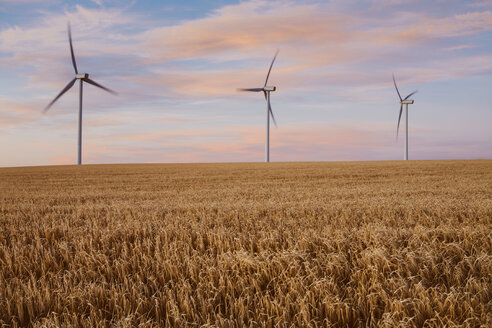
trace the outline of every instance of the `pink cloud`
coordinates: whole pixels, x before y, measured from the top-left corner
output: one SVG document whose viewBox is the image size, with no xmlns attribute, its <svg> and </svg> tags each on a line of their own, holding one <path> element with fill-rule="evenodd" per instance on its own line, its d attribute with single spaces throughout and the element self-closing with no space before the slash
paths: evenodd
<svg viewBox="0 0 492 328">
<path fill-rule="evenodd" d="M 73 154 L 60 155 L 54 156 L 49 159 L 49 162 L 53 164 L 50 165 L 71 165 L 75 163 L 76 159 L 76 154 L 74 150 Z"/>
<path fill-rule="evenodd" d="M 475 46 L 467 44 L 463 44 L 465 45 L 460 45 L 444 48 L 444 50 L 451 51 L 461 50 L 466 49 L 470 49 L 475 48 Z"/>
<path fill-rule="evenodd" d="M 276 47 L 282 48 L 281 56 L 289 63 L 280 68 L 286 71 L 297 71 L 320 66 L 353 61 L 368 55 L 344 47 L 358 40 L 356 31 L 360 24 L 360 17 L 338 13 L 331 13 L 326 6 L 311 4 L 296 4 L 288 2 L 249 1 L 219 9 L 206 18 L 184 22 L 178 25 L 151 29 L 139 36 L 143 46 L 149 53 L 148 62 L 159 62 L 190 58 L 199 58 L 213 61 L 257 59 L 258 55 L 266 57 L 266 66 Z"/>
<path fill-rule="evenodd" d="M 119 136 L 104 139 L 88 139 L 86 151 L 91 162 L 197 162 L 264 161 L 265 135 L 264 126 L 234 126 L 217 130 L 176 131 L 166 134 L 150 133 L 130 136 L 124 147 Z M 378 160 L 401 159 L 403 151 L 402 139 L 395 141 L 394 126 L 371 124 L 365 124 L 360 127 L 345 125 L 307 125 L 299 124 L 282 126 L 277 129 L 271 128 L 271 160 L 276 161 L 351 160 Z M 453 158 L 490 158 L 492 154 L 487 148 L 487 143 L 470 140 L 459 140 L 443 133 L 438 133 L 421 129 L 411 129 L 410 155 L 412 159 Z M 118 139 L 118 145 L 111 143 Z"/>
<path fill-rule="evenodd" d="M 36 84 L 37 88 L 62 86 L 68 82 L 67 78 L 73 74 L 70 61 L 66 27 L 67 21 L 71 21 L 74 41 L 74 48 L 79 68 L 83 72 L 91 69 L 86 66 L 87 58 L 100 58 L 110 57 L 113 61 L 112 67 L 119 62 L 115 59 L 122 55 L 132 53 L 133 44 L 129 45 L 128 37 L 109 31 L 115 27 L 127 24 L 138 26 L 140 23 L 137 15 L 126 13 L 122 10 L 114 9 L 89 9 L 76 4 L 76 11 L 53 14 L 47 14 L 39 21 L 27 27 L 13 26 L 0 30 L 0 50 L 5 52 L 5 56 L 0 56 L 0 67 L 4 66 L 9 69 L 17 69 L 34 68 L 34 72 L 25 75 L 29 83 Z"/>
<path fill-rule="evenodd" d="M 333 15 L 314 5 L 299 5 L 283 2 L 269 3 L 265 1 L 251 1 L 225 7 L 218 10 L 210 16 L 202 19 L 185 22 L 176 26 L 156 28 L 146 32 L 141 36 L 153 56 L 170 59 L 202 56 L 239 49 L 249 52 L 258 47 L 267 45 L 274 46 L 295 41 L 308 43 L 319 42 L 331 42 L 340 43 L 345 42 L 351 36 L 345 29 L 353 17 L 340 14 Z"/>
<path fill-rule="evenodd" d="M 101 138 L 88 133 L 84 135 L 83 154 L 83 163 L 166 162 L 226 162 L 237 161 L 248 162 L 253 161 L 260 162 L 264 160 L 265 130 L 263 126 L 247 126 L 239 125 L 220 129 L 174 130 L 167 133 L 157 133 L 152 131 L 147 133 L 129 134 L 122 131 L 118 134 L 111 134 Z M 352 125 L 306 124 L 287 125 L 271 129 L 271 161 L 356 160 L 377 160 L 400 159 L 403 149 L 401 138 L 397 143 L 394 138 L 394 126 L 360 123 Z M 462 158 L 490 158 L 492 155 L 485 142 L 462 139 L 441 133 L 419 129 L 412 129 L 410 147 L 411 159 Z M 47 151 L 50 155 L 47 163 L 64 164 L 74 164 L 76 157 L 76 135 L 73 133 L 73 140 L 65 140 L 62 147 L 53 148 L 50 143 L 40 143 L 32 147 Z"/>
<path fill-rule="evenodd" d="M 46 16 L 37 26 L 28 28 L 12 27 L 0 31 L 0 49 L 8 49 L 10 55 L 0 58 L 0 66 L 35 67 L 34 72 L 28 74 L 28 84 L 31 88 L 58 91 L 72 74 L 68 53 L 65 25 L 68 18 L 72 21 L 76 53 L 81 69 L 98 72 L 99 67 L 85 67 L 86 58 L 103 58 L 111 64 L 100 66 L 126 72 L 113 77 L 118 81 L 133 82 L 130 90 L 162 95 L 163 89 L 168 97 L 199 97 L 232 95 L 237 87 L 255 85 L 262 81 L 270 59 L 276 47 L 281 47 L 281 52 L 272 78 L 282 79 L 284 88 L 297 88 L 320 83 L 356 83 L 370 79 L 375 84 L 375 73 L 345 70 L 341 72 L 333 69 L 337 66 L 379 60 L 380 56 L 402 51 L 401 45 L 436 38 L 447 38 L 478 33 L 492 29 L 492 11 L 476 12 L 441 18 L 418 13 L 396 12 L 390 20 L 382 20 L 364 16 L 364 13 L 355 11 L 349 14 L 329 10 L 329 6 L 321 4 L 297 4 L 291 2 L 247 1 L 221 8 L 204 18 L 186 21 L 172 26 L 149 28 L 144 32 L 131 35 L 124 35 L 114 32 L 119 25 L 139 25 L 139 16 L 113 9 L 88 9 L 78 5 L 74 12 Z M 214 64 L 230 60 L 247 65 L 239 68 L 235 65 L 228 69 L 156 69 L 155 64 L 185 58 L 199 59 Z M 451 60 L 444 70 L 457 68 Z M 131 55 L 137 57 L 129 61 L 120 57 Z M 435 63 L 426 60 L 420 67 Z M 462 73 L 466 73 L 466 65 L 460 65 Z M 102 76 L 102 82 L 106 82 L 109 76 Z M 144 69 L 148 70 L 146 74 L 139 73 Z M 134 99 L 143 96 L 135 93 Z M 125 70 L 130 64 L 133 70 Z M 384 78 L 389 74 L 385 70 Z"/>
<path fill-rule="evenodd" d="M 168 132 L 158 132 L 142 133 L 138 134 L 128 135 L 123 138 L 130 140 L 146 141 L 157 140 L 166 140 L 178 138 L 190 138 L 197 137 L 212 136 L 218 134 L 212 130 L 196 129 L 192 130 L 188 129 L 181 129 L 183 130 Z"/>
<path fill-rule="evenodd" d="M 249 64 L 247 68 L 186 70 L 172 69 L 153 69 L 152 74 L 135 78 L 135 82 L 166 87 L 169 95 L 200 97 L 233 95 L 236 87 L 251 86 L 261 83 L 275 46 L 282 49 L 271 78 L 282 81 L 284 89 L 301 88 L 307 84 L 311 89 L 313 85 L 368 84 L 387 87 L 389 71 L 335 71 L 336 66 L 362 62 L 381 61 L 382 56 L 389 65 L 393 60 L 396 67 L 401 54 L 409 43 L 418 43 L 438 38 L 448 38 L 479 33 L 492 29 L 492 12 L 477 12 L 441 18 L 418 13 L 397 12 L 391 20 L 384 21 L 367 18 L 357 11 L 350 15 L 327 11 L 327 6 L 319 4 L 295 4 L 288 2 L 253 1 L 225 7 L 202 19 L 184 22 L 178 25 L 151 29 L 139 36 L 151 62 L 169 61 L 186 58 L 201 59 L 215 63 L 224 60 L 242 60 L 250 64 L 254 58 L 254 65 Z M 478 57 L 460 58 L 445 57 L 435 61 L 431 57 L 418 64 L 426 73 L 427 79 L 435 75 L 439 79 L 476 74 Z M 395 54 L 388 60 L 388 53 Z M 258 55 L 265 59 L 260 63 Z M 442 50 L 459 49 L 448 47 Z"/>
<path fill-rule="evenodd" d="M 41 118 L 41 111 L 33 110 L 38 102 L 26 101 L 25 104 L 12 99 L 0 97 L 0 126 L 11 128 L 16 126 L 20 124 L 38 120 Z"/>
<path fill-rule="evenodd" d="M 240 161 L 262 161 L 264 154 L 265 134 L 264 127 L 238 126 L 217 130 L 177 131 L 169 133 L 151 133 L 127 136 L 132 143 L 145 142 L 146 146 L 140 148 L 132 146 L 115 151 L 119 153 L 127 152 L 129 148 L 131 153 L 153 158 L 152 154 L 157 153 L 163 161 L 193 162 Z M 361 154 L 348 155 L 354 154 L 354 150 L 361 150 L 362 154 L 367 154 L 367 149 L 391 147 L 394 145 L 394 138 L 388 138 L 387 133 L 376 126 L 359 129 L 343 126 L 336 127 L 310 126 L 303 125 L 295 126 L 290 125 L 271 130 L 271 146 L 272 158 L 279 160 L 313 160 L 320 156 L 325 160 L 336 159 L 347 159 L 360 158 Z M 91 143 L 96 142 L 93 138 Z"/>
<path fill-rule="evenodd" d="M 389 29 L 386 27 L 379 27 L 362 33 L 365 37 L 374 42 L 379 42 L 392 44 L 399 43 L 409 43 L 422 42 L 438 38 L 447 38 L 470 35 L 492 30 L 492 12 L 488 11 L 483 12 L 474 12 L 442 18 L 429 16 L 420 14 L 404 14 L 402 19 L 410 21 L 408 23 L 400 26 L 395 26 Z"/>
<path fill-rule="evenodd" d="M 470 6 L 473 7 L 492 7 L 492 0 L 484 0 L 480 1 L 473 1 L 467 4 Z"/>
</svg>

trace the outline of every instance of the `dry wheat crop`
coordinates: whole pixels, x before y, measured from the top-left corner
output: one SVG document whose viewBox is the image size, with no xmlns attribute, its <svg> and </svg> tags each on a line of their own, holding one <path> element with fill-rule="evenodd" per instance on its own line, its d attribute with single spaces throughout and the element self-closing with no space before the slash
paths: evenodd
<svg viewBox="0 0 492 328">
<path fill-rule="evenodd" d="M 416 161 L 406 162 L 130 165 L 104 165 L 10 168 L 0 169 L 0 322 L 3 326 L 92 327 L 174 326 L 179 327 L 393 327 L 492 326 L 492 160 L 471 161 Z"/>
</svg>

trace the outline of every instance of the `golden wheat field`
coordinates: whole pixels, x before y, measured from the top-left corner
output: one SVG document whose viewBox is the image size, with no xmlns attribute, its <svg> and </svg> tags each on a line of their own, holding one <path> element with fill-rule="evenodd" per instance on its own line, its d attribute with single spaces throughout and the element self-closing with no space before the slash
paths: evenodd
<svg viewBox="0 0 492 328">
<path fill-rule="evenodd" d="M 204 164 L 103 165 L 9 168 L 0 168 L 0 323 L 6 327 L 30 326 L 35 327 L 355 327 L 492 327 L 492 160 L 472 161 Z"/>
</svg>

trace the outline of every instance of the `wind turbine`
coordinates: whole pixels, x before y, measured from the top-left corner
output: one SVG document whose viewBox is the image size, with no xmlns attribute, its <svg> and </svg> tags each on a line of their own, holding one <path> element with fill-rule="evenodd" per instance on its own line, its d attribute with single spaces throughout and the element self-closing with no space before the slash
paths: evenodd
<svg viewBox="0 0 492 328">
<path fill-rule="evenodd" d="M 400 109 L 397 128 L 397 139 L 398 137 L 398 132 L 403 109 L 403 105 L 405 105 L 405 132 L 404 153 L 404 160 L 408 160 L 408 105 L 414 103 L 414 100 L 410 100 L 409 98 L 416 93 L 417 93 L 417 90 L 416 90 L 408 95 L 403 99 L 402 98 L 398 89 L 397 86 L 394 75 L 393 73 L 393 80 L 395 88 L 398 94 L 398 96 L 400 100 Z"/>
<path fill-rule="evenodd" d="M 269 140 L 270 120 L 270 116 L 271 116 L 276 128 L 277 126 L 271 107 L 270 100 L 270 92 L 276 91 L 276 86 L 267 86 L 268 81 L 272 67 L 276 58 L 278 54 L 279 50 L 277 50 L 272 61 L 267 74 L 265 82 L 263 87 L 259 88 L 241 88 L 237 91 L 254 92 L 263 92 L 267 103 L 267 113 L 266 136 L 265 160 L 265 162 L 269 162 Z"/>
<path fill-rule="evenodd" d="M 71 31 L 70 23 L 68 23 L 68 36 L 73 67 L 75 72 L 75 76 L 49 104 L 44 108 L 43 113 L 47 112 L 55 102 L 75 84 L 76 80 L 80 80 L 79 97 L 79 110 L 78 133 L 78 151 L 77 164 L 80 165 L 82 161 L 81 154 L 82 156 L 82 109 L 83 87 L 83 82 L 86 82 L 104 90 L 115 95 L 118 93 L 105 87 L 101 85 L 90 79 L 88 73 L 78 73 L 77 65 L 76 64 L 72 42 Z"/>
</svg>

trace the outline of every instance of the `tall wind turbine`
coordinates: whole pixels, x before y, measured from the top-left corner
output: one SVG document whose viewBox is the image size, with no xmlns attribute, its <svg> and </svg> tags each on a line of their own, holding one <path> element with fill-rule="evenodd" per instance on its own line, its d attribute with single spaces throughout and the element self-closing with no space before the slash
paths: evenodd
<svg viewBox="0 0 492 328">
<path fill-rule="evenodd" d="M 80 165 L 82 161 L 82 109 L 83 87 L 83 82 L 86 82 L 104 90 L 115 95 L 118 93 L 105 87 L 101 85 L 90 79 L 88 73 L 78 73 L 77 65 L 76 64 L 72 42 L 71 31 L 70 23 L 68 23 L 68 36 L 73 67 L 75 72 L 75 76 L 49 104 L 44 108 L 43 113 L 46 113 L 55 102 L 75 84 L 76 80 L 80 80 L 79 97 L 79 110 L 78 133 L 78 151 L 77 164 Z"/>
<path fill-rule="evenodd" d="M 417 93 L 417 90 L 416 90 L 408 95 L 403 99 L 402 98 L 398 89 L 397 86 L 394 75 L 393 73 L 393 80 L 396 91 L 400 100 L 400 109 L 397 128 L 397 139 L 398 137 L 398 132 L 403 109 L 403 105 L 405 105 L 405 132 L 404 153 L 404 160 L 408 160 L 408 105 L 414 103 L 414 100 L 410 100 L 409 98 L 416 93 Z"/>
<path fill-rule="evenodd" d="M 267 74 L 265 82 L 263 87 L 259 88 L 244 88 L 238 89 L 238 91 L 253 92 L 263 92 L 267 105 L 267 113 L 266 136 L 265 160 L 265 162 L 269 162 L 269 141 L 270 119 L 270 115 L 274 123 L 277 128 L 277 125 L 271 108 L 270 99 L 270 92 L 276 91 L 276 86 L 267 86 L 268 81 L 272 67 L 276 58 L 278 54 L 279 50 L 277 50 L 272 61 Z"/>
</svg>

